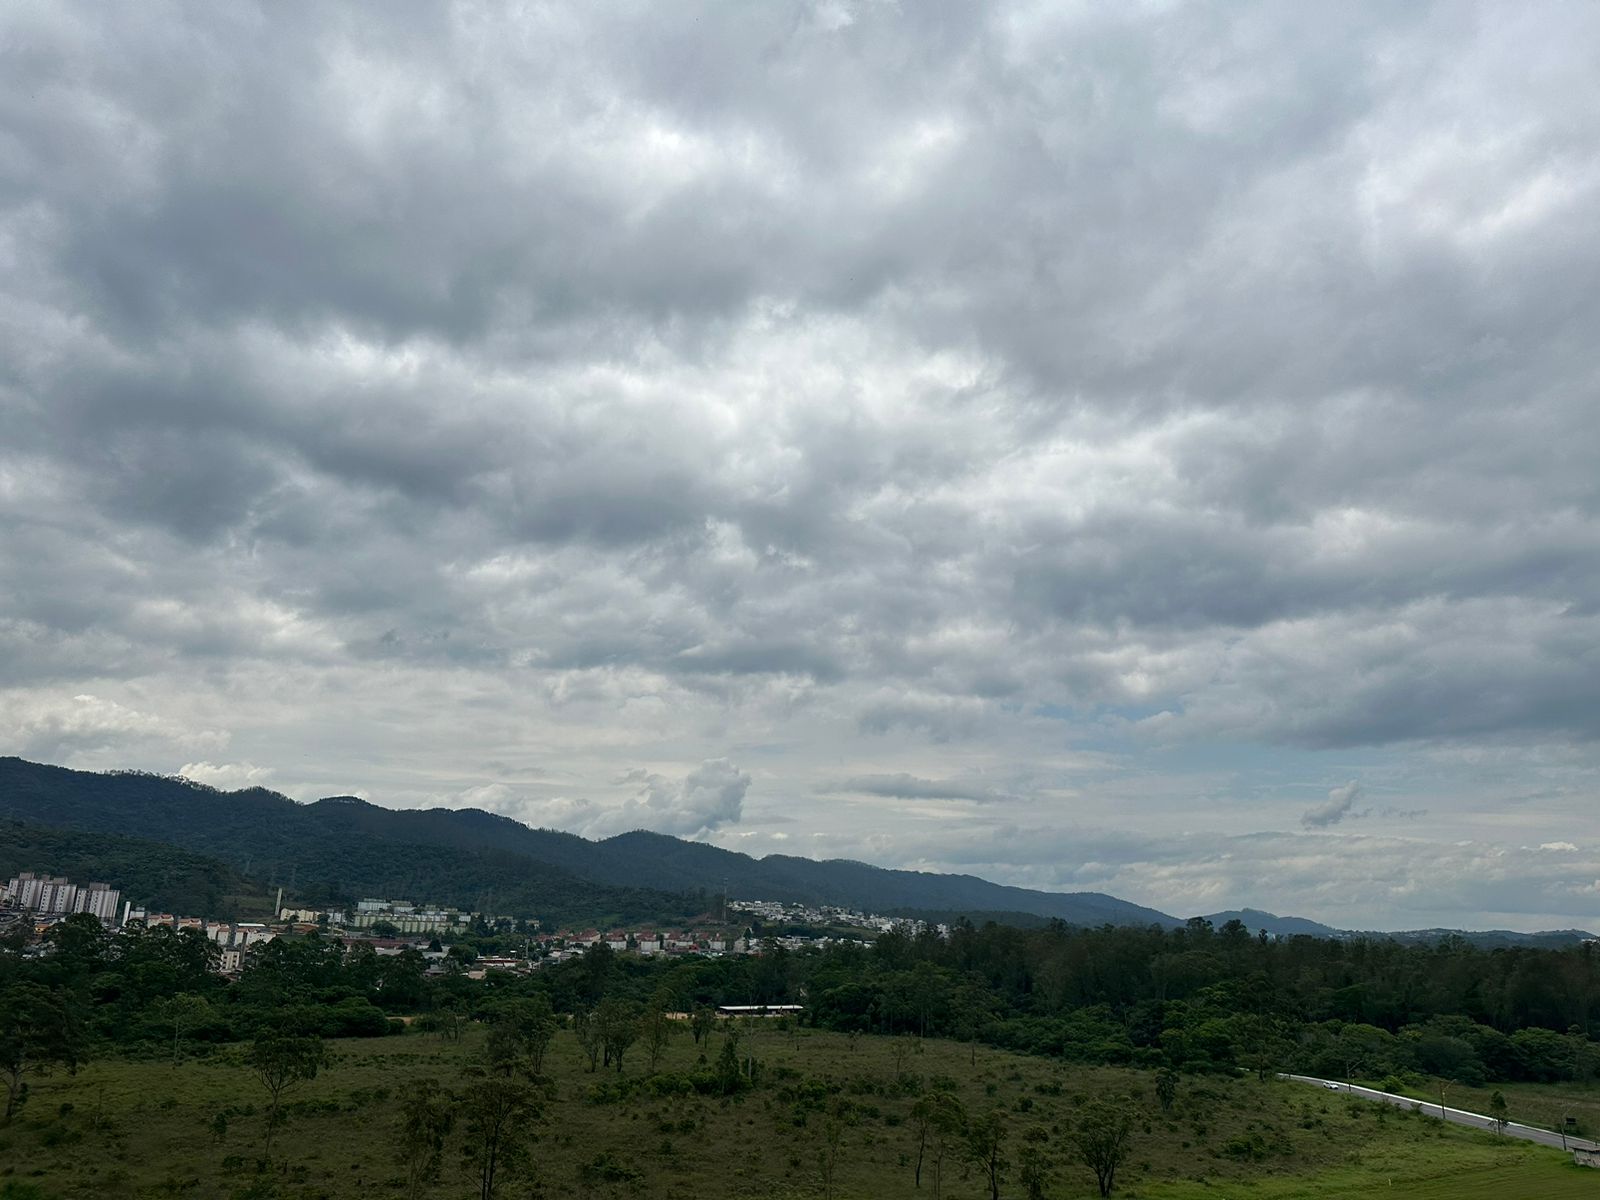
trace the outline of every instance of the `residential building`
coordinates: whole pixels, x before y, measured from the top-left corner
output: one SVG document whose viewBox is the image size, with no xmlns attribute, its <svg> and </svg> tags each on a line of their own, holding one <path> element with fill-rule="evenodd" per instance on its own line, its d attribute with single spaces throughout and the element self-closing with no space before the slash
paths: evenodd
<svg viewBox="0 0 1600 1200">
<path fill-rule="evenodd" d="M 353 919 L 347 922 L 338 922 L 353 928 L 370 928 L 379 924 L 393 924 L 400 932 L 410 934 L 451 932 L 467 928 L 477 914 L 464 913 L 454 909 L 442 909 L 416 905 L 408 901 L 394 901 L 368 898 L 359 901 Z"/>
<path fill-rule="evenodd" d="M 31 872 L 23 872 L 9 881 L 4 890 L 4 897 L 12 906 L 44 916 L 61 916 L 77 913 L 88 913 L 106 924 L 115 924 L 121 893 L 104 882 L 92 882 L 86 885 L 73 884 L 68 878 L 37 875 Z"/>
</svg>

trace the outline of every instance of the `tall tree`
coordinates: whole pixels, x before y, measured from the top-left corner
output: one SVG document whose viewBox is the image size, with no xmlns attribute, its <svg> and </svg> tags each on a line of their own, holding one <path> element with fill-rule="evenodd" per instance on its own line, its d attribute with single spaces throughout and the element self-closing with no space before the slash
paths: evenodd
<svg viewBox="0 0 1600 1200">
<path fill-rule="evenodd" d="M 1048 1135 L 1044 1129 L 1035 1129 L 1030 1131 L 1019 1156 L 1019 1179 L 1025 1189 L 1027 1200 L 1044 1200 L 1050 1172 L 1051 1162 L 1044 1152 Z"/>
<path fill-rule="evenodd" d="M 26 1101 L 29 1077 L 42 1076 L 59 1067 L 73 1073 L 86 1057 L 82 1031 L 69 997 L 65 993 L 34 982 L 17 982 L 0 992 L 0 1073 L 6 1081 L 7 1092 L 4 1124 L 9 1124 L 18 1108 Z"/>
<path fill-rule="evenodd" d="M 532 997 L 521 997 L 497 1003 L 490 1011 L 491 1024 L 486 1046 L 486 1055 L 495 1069 L 507 1075 L 522 1071 L 535 1076 L 542 1074 L 543 1060 L 557 1027 L 548 997 L 541 992 Z"/>
<path fill-rule="evenodd" d="M 263 1153 L 264 1157 L 270 1156 L 271 1142 L 282 1119 L 281 1100 L 285 1093 L 315 1078 L 327 1061 L 327 1049 L 321 1038 L 313 1035 L 298 1035 L 270 1032 L 257 1037 L 247 1053 L 246 1061 L 268 1093 L 269 1099 Z"/>
<path fill-rule="evenodd" d="M 1508 1122 L 1508 1105 L 1505 1097 L 1499 1089 L 1492 1092 L 1489 1103 L 1489 1113 L 1493 1121 L 1497 1133 L 1503 1134 Z"/>
<path fill-rule="evenodd" d="M 547 994 L 540 992 L 528 998 L 518 1010 L 518 1018 L 531 1071 L 535 1075 L 543 1074 L 544 1058 L 560 1026 Z"/>
<path fill-rule="evenodd" d="M 854 1108 L 850 1101 L 835 1097 L 829 1104 L 821 1122 L 820 1131 L 820 1142 L 817 1154 L 819 1177 L 822 1184 L 824 1200 L 834 1200 L 836 1178 L 846 1127 L 854 1122 Z"/>
<path fill-rule="evenodd" d="M 622 1072 L 624 1055 L 640 1034 L 640 1023 L 638 1011 L 634 1004 L 612 997 L 602 1002 L 596 1012 L 595 1018 L 599 1027 L 605 1065 L 615 1064 L 618 1072 Z"/>
<path fill-rule="evenodd" d="M 1003 1153 L 1007 1132 L 1006 1120 L 998 1111 L 992 1111 L 968 1122 L 966 1153 L 968 1161 L 975 1166 L 984 1180 L 992 1200 L 999 1200 L 1001 1175 L 1009 1165 Z"/>
<path fill-rule="evenodd" d="M 1101 1197 L 1109 1197 L 1114 1187 L 1116 1174 L 1129 1152 L 1129 1141 L 1134 1119 L 1131 1107 L 1125 1101 L 1101 1099 L 1088 1103 L 1079 1111 L 1072 1134 L 1072 1141 L 1080 1160 L 1094 1172 Z"/>
<path fill-rule="evenodd" d="M 1238 1061 L 1256 1074 L 1258 1080 L 1264 1082 L 1270 1079 L 1293 1047 L 1280 1021 L 1253 1013 L 1245 1013 L 1234 1018 L 1236 1046 L 1235 1055 Z M 1224 931 L 1237 922 L 1230 922 L 1224 926 Z"/>
<path fill-rule="evenodd" d="M 641 1030 L 644 1044 L 649 1063 L 648 1070 L 654 1075 L 674 1031 L 674 1021 L 669 1014 L 670 1000 L 662 993 L 658 992 L 647 1007 L 641 1021 Z"/>
<path fill-rule="evenodd" d="M 1170 1112 L 1177 1095 L 1179 1080 L 1178 1073 L 1169 1066 L 1164 1066 L 1157 1073 L 1155 1083 L 1156 1092 L 1160 1106 L 1163 1112 Z"/>
<path fill-rule="evenodd" d="M 205 997 L 191 993 L 180 993 L 169 998 L 158 1007 L 163 1020 L 171 1023 L 173 1030 L 173 1065 L 178 1066 L 181 1055 L 181 1035 L 184 1030 L 200 1027 L 215 1019 L 215 1011 Z"/>
<path fill-rule="evenodd" d="M 691 1021 L 691 1031 L 695 1044 L 700 1045 L 703 1041 L 709 1044 L 709 1037 L 716 1027 L 717 1019 L 716 1011 L 708 1005 L 702 1004 L 695 1009 Z"/>
<path fill-rule="evenodd" d="M 737 1027 L 730 1023 L 716 1062 L 715 1073 L 720 1091 L 725 1095 L 732 1095 L 738 1092 L 744 1085 L 738 1048 L 739 1035 Z"/>
<path fill-rule="evenodd" d="M 603 939 L 587 948 L 581 958 L 581 989 L 587 1002 L 596 1006 L 605 996 L 615 964 L 615 954 Z"/>
<path fill-rule="evenodd" d="M 603 1046 L 602 1028 L 596 1012 L 590 1009 L 580 1008 L 573 1012 L 572 1022 L 575 1034 L 581 1049 L 589 1064 L 589 1070 L 594 1073 L 597 1069 Z"/>
<path fill-rule="evenodd" d="M 45 936 L 54 948 L 54 965 L 59 975 L 87 975 L 101 970 L 112 950 L 112 939 L 99 919 L 89 913 L 73 913 L 51 927 Z"/>
<path fill-rule="evenodd" d="M 491 1074 L 483 1074 L 474 1079 L 462 1093 L 459 1107 L 466 1133 L 462 1153 L 479 1184 L 479 1200 L 493 1200 L 496 1188 L 503 1178 L 526 1167 L 530 1158 L 531 1124 L 540 1111 L 534 1091 L 522 1080 Z"/>
<path fill-rule="evenodd" d="M 921 1097 L 913 1107 L 913 1118 L 917 1135 L 917 1149 L 914 1180 L 916 1187 L 920 1188 L 925 1160 L 929 1161 L 935 1200 L 941 1195 L 944 1162 L 948 1155 L 965 1140 L 967 1123 L 965 1111 L 958 1098 L 948 1091 L 936 1090 Z"/>
<path fill-rule="evenodd" d="M 424 1078 L 409 1082 L 400 1092 L 400 1119 L 394 1130 L 393 1143 L 397 1158 L 405 1167 L 407 1200 L 418 1200 L 427 1186 L 438 1181 L 445 1144 L 454 1123 L 456 1098 L 444 1089 L 436 1079 Z"/>
<path fill-rule="evenodd" d="M 910 1035 L 903 1034 L 892 1039 L 891 1053 L 895 1066 L 895 1074 L 897 1078 L 905 1074 L 906 1065 L 912 1052 L 912 1040 Z"/>
</svg>

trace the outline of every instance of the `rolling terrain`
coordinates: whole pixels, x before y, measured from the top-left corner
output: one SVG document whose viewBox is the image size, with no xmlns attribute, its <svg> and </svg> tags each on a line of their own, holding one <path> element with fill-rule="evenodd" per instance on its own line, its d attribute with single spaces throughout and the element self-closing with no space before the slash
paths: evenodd
<svg viewBox="0 0 1600 1200">
<path fill-rule="evenodd" d="M 602 888 L 601 907 L 694 909 L 692 897 L 729 890 L 732 895 L 851 907 L 872 911 L 935 910 L 976 914 L 1013 911 L 1085 925 L 1177 925 L 1176 917 L 1098 893 L 1054 893 L 1004 886 L 975 877 L 886 869 L 846 860 L 819 861 L 780 855 L 758 858 L 642 830 L 599 841 L 525 825 L 478 809 L 391 810 L 347 795 L 302 804 L 263 788 L 223 792 L 185 780 L 140 773 L 91 773 L 0 757 L 0 816 L 36 825 L 142 837 L 212 856 L 249 875 L 310 893 L 399 895 L 504 910 L 514 897 L 541 912 L 561 896 Z"/>
<path fill-rule="evenodd" d="M 184 779 L 134 772 L 90 773 L 0 756 L 0 817 L 33 826 L 142 839 L 204 855 L 272 888 L 281 884 L 310 904 L 368 895 L 401 896 L 496 912 L 520 911 L 557 921 L 684 920 L 704 910 L 726 888 L 731 895 L 945 920 L 961 916 L 1019 924 L 1058 919 L 1074 925 L 1180 925 L 1183 919 L 1099 892 L 1058 893 L 1007 886 L 973 876 L 890 869 L 844 859 L 819 861 L 782 854 L 756 858 L 707 844 L 640 830 L 594 841 L 476 809 L 394 810 L 346 795 L 303 804 L 263 787 L 224 792 Z M 1430 930 L 1381 932 L 1343 930 L 1308 919 L 1243 908 L 1206 915 L 1215 927 L 1234 920 L 1271 936 L 1378 937 L 1427 944 L 1458 935 L 1483 948 L 1571 945 L 1594 936 L 1580 929 L 1545 932 Z"/>
<path fill-rule="evenodd" d="M 751 1030 L 741 1044 L 768 1070 L 762 1082 L 728 1099 L 660 1091 L 692 1076 L 698 1049 L 684 1034 L 672 1040 L 655 1075 L 637 1054 L 623 1071 L 590 1072 L 570 1031 L 557 1034 L 546 1061 L 545 1097 L 532 1152 L 504 1192 L 581 1200 L 648 1195 L 672 1200 L 858 1198 L 933 1196 L 936 1149 L 927 1154 L 918 1187 L 916 1098 L 928 1088 L 946 1087 L 970 1116 L 1001 1115 L 1007 1131 L 1001 1195 L 1023 1196 L 1023 1162 L 1032 1161 L 1047 1195 L 1065 1200 L 1096 1197 L 1094 1175 L 1074 1155 L 1069 1131 L 1088 1103 L 1113 1096 L 1133 1106 L 1138 1116 L 1115 1194 L 1164 1200 L 1241 1195 L 1272 1200 L 1385 1195 L 1461 1200 L 1535 1196 L 1550 1200 L 1591 1195 L 1594 1179 L 1557 1150 L 1505 1141 L 1410 1113 L 1375 1114 L 1362 1104 L 1288 1083 L 1185 1076 L 1170 1112 L 1157 1103 L 1150 1072 L 1074 1065 L 938 1040 L 859 1038 L 808 1030 Z M 274 1172 L 261 1169 L 264 1089 L 243 1063 L 246 1044 L 207 1045 L 179 1067 L 157 1059 L 109 1058 L 42 1080 L 27 1118 L 7 1132 L 8 1163 L 20 1178 L 18 1197 L 190 1195 L 197 1198 L 401 1196 L 406 1191 L 393 1135 L 406 1085 L 427 1078 L 463 1090 L 486 1035 L 474 1028 L 458 1043 L 421 1033 L 334 1042 L 330 1065 L 292 1093 L 289 1123 L 275 1150 Z M 419 1189 L 427 1197 L 477 1194 L 462 1119 L 451 1132 L 440 1180 Z M 989 1192 L 958 1146 L 943 1164 L 943 1195 L 966 1200 Z M 830 1185 L 821 1183 L 830 1105 L 845 1121 Z"/>
</svg>

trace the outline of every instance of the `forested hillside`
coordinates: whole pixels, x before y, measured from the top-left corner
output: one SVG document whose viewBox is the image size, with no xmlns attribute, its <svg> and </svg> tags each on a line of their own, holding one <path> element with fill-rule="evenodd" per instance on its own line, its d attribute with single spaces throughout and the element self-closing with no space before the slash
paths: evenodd
<svg viewBox="0 0 1600 1200">
<path fill-rule="evenodd" d="M 136 834 L 215 859 L 255 881 L 255 890 L 264 896 L 281 886 L 297 901 L 310 905 L 346 903 L 363 895 L 402 897 L 494 913 L 534 916 L 551 923 L 679 922 L 692 918 L 707 906 L 703 896 L 592 882 L 487 841 L 433 844 L 385 836 L 354 817 L 384 811 L 351 799 L 304 806 L 262 788 L 226 794 L 191 782 L 137 773 L 93 774 L 0 759 L 0 816 L 78 833 Z M 92 852 L 93 843 L 79 839 L 75 873 L 122 883 L 114 868 L 131 860 L 111 841 L 112 858 L 103 864 Z M 133 886 L 123 886 L 131 898 L 143 898 Z"/>
<path fill-rule="evenodd" d="M 847 860 L 816 861 L 782 855 L 758 859 L 704 844 L 640 831 L 596 842 L 556 831 L 535 829 L 483 810 L 391 810 L 351 797 L 332 797 L 305 806 L 261 788 L 226 793 L 181 779 L 138 773 L 87 773 L 0 757 L 0 814 L 37 823 L 150 837 L 219 856 L 253 875 L 299 886 L 440 897 L 448 886 L 454 902 L 505 908 L 513 898 L 544 911 L 568 893 L 580 895 L 576 881 L 619 891 L 604 904 L 642 917 L 665 902 L 641 894 L 641 888 L 667 893 L 719 893 L 725 885 L 734 895 L 846 906 L 869 910 L 1015 911 L 1082 924 L 1178 924 L 1164 913 L 1096 893 L 1053 893 L 1003 886 L 973 877 L 885 869 Z"/>
<path fill-rule="evenodd" d="M 76 882 L 107 881 L 120 888 L 124 899 L 155 910 L 238 919 L 257 918 L 271 911 L 271 898 L 262 886 L 220 860 L 150 840 L 77 830 L 55 829 L 0 818 L 0 878 L 7 879 L 24 870 L 68 876 Z"/>
</svg>

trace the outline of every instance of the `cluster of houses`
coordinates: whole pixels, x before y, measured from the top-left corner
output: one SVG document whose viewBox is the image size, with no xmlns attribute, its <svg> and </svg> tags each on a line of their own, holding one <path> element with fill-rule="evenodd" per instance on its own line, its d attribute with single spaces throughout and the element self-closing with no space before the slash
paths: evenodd
<svg viewBox="0 0 1600 1200">
<path fill-rule="evenodd" d="M 610 950 L 620 953 L 632 952 L 643 955 L 747 953 L 751 951 L 750 940 L 744 937 L 732 937 L 721 931 L 689 931 L 669 932 L 613 930 L 605 933 L 591 929 L 579 932 L 563 934 L 543 941 L 551 953 L 578 954 L 597 944 L 604 943 Z"/>
<path fill-rule="evenodd" d="M 926 929 L 926 923 L 919 920 L 885 916 L 837 906 L 809 905 L 780 901 L 731 899 L 726 903 L 730 911 L 751 915 L 767 922 L 826 927 L 851 927 L 880 933 L 900 929 L 915 934 Z M 941 924 L 933 927 L 940 936 L 948 936 L 949 925 Z"/>
<path fill-rule="evenodd" d="M 242 971 L 246 957 L 252 948 L 275 939 L 283 931 L 265 923 L 214 920 L 202 917 L 178 916 L 128 906 L 124 908 L 123 925 L 138 922 L 149 928 L 167 927 L 177 930 L 192 930 L 216 944 L 220 951 L 217 970 L 224 975 L 235 975 Z"/>
<path fill-rule="evenodd" d="M 483 918 L 478 913 L 371 897 L 358 902 L 353 912 L 284 908 L 280 891 L 275 923 L 224 921 L 149 911 L 120 902 L 120 892 L 104 883 L 76 884 L 67 879 L 24 872 L 10 880 L 0 894 L 0 921 L 31 920 L 39 931 L 73 913 L 91 913 L 109 928 L 132 923 L 194 931 L 214 942 L 220 950 L 219 970 L 228 975 L 238 975 L 252 949 L 279 936 L 326 932 L 338 935 L 347 947 L 370 946 L 379 955 L 397 955 L 409 949 L 421 954 L 432 974 L 455 968 L 442 938 L 465 933 Z M 615 953 L 648 956 L 711 956 L 759 954 L 771 943 L 792 950 L 862 939 L 826 935 L 763 937 L 748 927 L 736 934 L 729 928 L 539 932 L 537 922 L 497 918 L 488 923 L 506 929 L 529 930 L 521 955 L 478 956 L 467 965 L 468 975 L 480 976 L 490 971 L 529 972 L 543 964 L 564 962 L 602 944 Z M 766 923 L 881 931 L 896 927 L 920 928 L 920 924 L 839 908 L 754 900 L 728 900 L 727 911 L 756 919 L 751 925 Z"/>
</svg>

